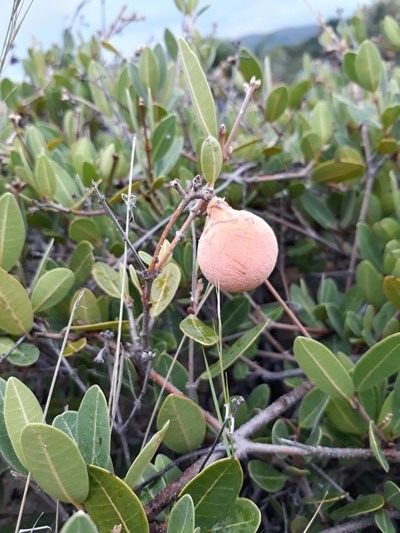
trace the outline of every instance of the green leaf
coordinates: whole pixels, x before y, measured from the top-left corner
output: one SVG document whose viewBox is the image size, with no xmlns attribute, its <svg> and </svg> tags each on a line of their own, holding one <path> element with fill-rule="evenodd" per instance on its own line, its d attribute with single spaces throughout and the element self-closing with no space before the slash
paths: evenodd
<svg viewBox="0 0 400 533">
<path fill-rule="evenodd" d="M 0 267 L 7 271 L 16 265 L 22 252 L 26 236 L 25 226 L 20 209 L 14 195 L 7 192 L 0 197 Z"/>
<path fill-rule="evenodd" d="M 374 92 L 377 88 L 381 77 L 382 69 L 382 63 L 379 51 L 375 45 L 370 40 L 365 40 L 361 45 L 357 53 L 355 60 L 355 68 L 358 84 L 367 91 Z"/>
<path fill-rule="evenodd" d="M 385 295 L 390 302 L 398 309 L 400 309 L 400 276 L 385 276 L 383 283 L 383 290 Z"/>
<path fill-rule="evenodd" d="M 326 408 L 326 414 L 334 426 L 336 428 L 342 433 L 352 435 L 365 435 L 368 429 L 368 425 L 358 413 L 354 409 L 347 400 L 337 398 L 330 400 Z"/>
<path fill-rule="evenodd" d="M 75 286 L 81 287 L 89 278 L 94 264 L 94 259 L 93 248 L 92 244 L 88 241 L 84 241 L 79 242 L 70 256 L 68 264 L 69 268 L 73 271 L 75 279 Z"/>
<path fill-rule="evenodd" d="M 169 420 L 169 425 L 163 440 L 165 445 L 172 450 L 178 453 L 183 453 L 195 450 L 200 446 L 204 439 L 206 431 L 206 424 L 203 414 L 197 404 L 187 398 L 174 394 L 169 394 L 161 406 L 157 419 L 157 427 L 160 432 Z"/>
<path fill-rule="evenodd" d="M 181 278 L 181 272 L 179 266 L 172 262 L 170 262 L 162 268 L 161 273 L 157 276 L 152 285 L 150 295 L 151 306 L 150 311 L 150 315 L 153 317 L 160 315 L 167 307 L 173 299 L 179 286 Z"/>
<path fill-rule="evenodd" d="M 259 63 L 257 59 L 249 49 L 241 48 L 239 56 L 239 69 L 247 83 L 250 82 L 251 78 L 262 81 L 263 77 L 261 68 Z"/>
<path fill-rule="evenodd" d="M 111 118 L 113 112 L 111 107 L 110 100 L 107 96 L 107 76 L 103 67 L 97 61 L 91 60 L 89 66 L 88 71 L 89 85 L 93 100 L 95 104 L 104 115 Z"/>
<path fill-rule="evenodd" d="M 243 473 L 238 459 L 231 457 L 217 461 L 206 468 L 186 485 L 180 494 L 180 497 L 188 493 L 192 497 L 195 509 L 195 514 L 196 526 L 203 528 L 212 526 L 221 519 L 224 518 L 229 510 L 234 504 L 239 494 L 243 480 Z"/>
<path fill-rule="evenodd" d="M 4 414 L 4 410 L 5 394 L 7 382 L 2 378 L 0 378 L 0 453 L 6 462 L 10 465 L 12 469 L 23 474 L 27 474 L 27 471 L 18 458 L 15 452 L 7 431 L 5 421 Z"/>
<path fill-rule="evenodd" d="M 199 60 L 183 38 L 178 38 L 178 44 L 182 59 L 184 71 L 191 97 L 195 113 L 197 117 L 199 125 L 206 136 L 211 135 L 217 138 L 217 122 L 214 101 L 212 94 L 205 75 L 201 67 Z"/>
<path fill-rule="evenodd" d="M 305 428 L 310 429 L 317 425 L 320 418 L 325 410 L 330 397 L 320 390 L 316 388 L 309 391 L 303 398 L 300 404 L 299 411 L 299 426 Z"/>
<path fill-rule="evenodd" d="M 389 471 L 389 464 L 383 453 L 375 432 L 375 424 L 372 419 L 369 423 L 369 440 L 371 449 L 373 452 L 375 457 L 386 473 Z"/>
<path fill-rule="evenodd" d="M 142 504 L 134 492 L 119 478 L 98 466 L 88 465 L 89 481 L 89 494 L 84 504 L 87 511 L 96 525 L 100 533 L 110 533 L 115 525 L 121 525 L 121 533 L 149 533 L 149 525 Z"/>
<path fill-rule="evenodd" d="M 84 324 L 95 324 L 101 322 L 101 312 L 99 304 L 97 299 L 93 293 L 87 288 L 83 288 L 83 289 L 76 291 L 71 301 L 71 309 L 80 294 L 80 299 L 75 311 L 74 322 Z"/>
<path fill-rule="evenodd" d="M 221 171 L 223 162 L 223 156 L 221 147 L 217 140 L 213 136 L 208 136 L 202 143 L 200 155 L 200 165 L 203 176 L 209 186 L 213 187 Z"/>
<path fill-rule="evenodd" d="M 77 242 L 86 241 L 90 242 L 92 244 L 96 245 L 100 243 L 100 232 L 99 227 L 93 219 L 87 218 L 77 218 L 71 222 L 69 229 L 69 237 Z"/>
<path fill-rule="evenodd" d="M 358 222 L 356 236 L 358 244 L 362 258 L 371 262 L 376 269 L 381 269 L 382 265 L 382 255 L 381 248 L 377 242 L 375 235 L 367 224 L 363 222 Z"/>
<path fill-rule="evenodd" d="M 396 509 L 400 510 L 400 488 L 392 481 L 386 481 L 384 487 L 384 495 L 386 503 Z"/>
<path fill-rule="evenodd" d="M 385 36 L 389 42 L 396 50 L 400 50 L 400 27 L 397 21 L 390 15 L 386 15 L 382 22 L 382 29 Z"/>
<path fill-rule="evenodd" d="M 258 325 L 244 333 L 233 345 L 223 351 L 222 356 L 222 360 L 213 364 L 205 371 L 200 376 L 201 379 L 208 379 L 209 375 L 212 378 L 221 375 L 221 370 L 223 371 L 230 367 L 235 362 L 256 340 L 269 323 L 269 320 Z"/>
<path fill-rule="evenodd" d="M 279 86 L 272 90 L 268 96 L 265 107 L 265 118 L 267 122 L 275 122 L 284 112 L 288 104 L 289 95 L 288 90 L 286 86 Z"/>
<path fill-rule="evenodd" d="M 4 419 L 7 432 L 15 453 L 20 462 L 26 467 L 26 463 L 21 442 L 21 433 L 28 423 L 39 422 L 43 421 L 43 413 L 40 404 L 31 390 L 16 378 L 10 377 L 7 382 L 4 399 Z"/>
<path fill-rule="evenodd" d="M 124 479 L 125 483 L 132 488 L 139 483 L 146 468 L 153 458 L 164 438 L 169 426 L 169 421 L 167 421 L 161 429 L 156 433 L 153 436 L 137 456 L 130 467 Z"/>
<path fill-rule="evenodd" d="M 85 393 L 78 411 L 76 431 L 79 449 L 86 463 L 95 465 L 107 468 L 109 463 L 111 431 L 109 421 L 109 415 L 106 398 L 98 385 L 93 385 Z"/>
<path fill-rule="evenodd" d="M 390 517 L 386 511 L 382 509 L 381 509 L 376 512 L 374 516 L 375 520 L 375 523 L 380 531 L 383 533 L 396 533 L 396 529 L 394 524 Z"/>
<path fill-rule="evenodd" d="M 307 190 L 305 190 L 301 196 L 299 200 L 303 208 L 307 214 L 320 224 L 323 228 L 328 229 L 337 229 L 337 222 L 335 216 L 326 204 L 326 202 L 319 199 Z"/>
<path fill-rule="evenodd" d="M 195 511 L 193 501 L 190 495 L 187 494 L 180 498 L 173 507 L 169 516 L 167 533 L 193 533 L 195 522 Z"/>
<path fill-rule="evenodd" d="M 319 101 L 312 110 L 312 114 L 310 120 L 310 125 L 313 131 L 318 134 L 323 144 L 327 143 L 331 137 L 333 133 L 333 119 L 331 109 L 329 105 L 324 101 Z"/>
<path fill-rule="evenodd" d="M 356 58 L 356 53 L 349 51 L 351 52 L 347 52 L 343 55 L 342 68 L 342 69 L 345 75 L 352 81 L 356 83 L 358 83 L 355 64 Z"/>
<path fill-rule="evenodd" d="M 295 340 L 293 348 L 296 360 L 309 379 L 321 390 L 333 398 L 340 398 L 351 399 L 354 391 L 352 381 L 348 372 L 341 362 L 327 347 L 313 339 L 299 336 Z"/>
<path fill-rule="evenodd" d="M 188 315 L 185 319 L 181 321 L 180 326 L 181 331 L 190 338 L 203 345 L 208 346 L 215 345 L 218 341 L 218 336 L 213 329 L 208 326 L 195 316 L 193 315 Z"/>
<path fill-rule="evenodd" d="M 361 177 L 365 173 L 365 168 L 363 164 L 351 162 L 345 162 L 330 160 L 317 165 L 312 172 L 311 176 L 313 180 L 319 183 L 340 183 Z"/>
<path fill-rule="evenodd" d="M 38 347 L 32 344 L 28 343 L 23 343 L 16 347 L 12 352 L 7 358 L 8 362 L 16 366 L 23 367 L 30 366 L 37 362 L 40 356 L 40 352 Z M 10 342 L 8 349 L 15 344 L 9 338 Z M 3 339 L 0 339 L 0 347 L 1 345 Z"/>
<path fill-rule="evenodd" d="M 175 137 L 176 125 L 176 116 L 172 114 L 163 118 L 156 127 L 153 133 L 152 138 L 152 153 L 153 163 L 154 163 L 163 158 L 171 147 L 173 143 Z"/>
<path fill-rule="evenodd" d="M 383 277 L 369 261 L 363 260 L 358 265 L 356 271 L 356 286 L 364 297 L 366 301 L 374 306 L 374 307 L 379 308 L 385 303 L 386 299 L 383 290 Z"/>
<path fill-rule="evenodd" d="M 50 496 L 61 501 L 72 503 L 76 506 L 84 501 L 88 495 L 89 485 L 86 466 L 75 442 L 63 432 L 51 426 L 41 423 L 29 423 L 23 430 L 21 436 L 21 444 L 27 467 L 31 474 L 34 481 Z"/>
<path fill-rule="evenodd" d="M 97 284 L 105 293 L 114 298 L 120 299 L 121 295 L 121 277 L 121 273 L 116 272 L 115 270 L 106 263 L 96 262 L 93 267 L 92 271 L 94 279 Z M 129 277 L 125 276 L 125 281 L 124 296 L 127 297 L 128 293 L 128 278 Z"/>
<path fill-rule="evenodd" d="M 26 291 L 16 278 L 15 278 L 0 267 L 0 308 L 2 311 L 0 314 L 0 329 L 12 335 L 23 335 L 31 330 L 33 323 L 33 311 L 31 302 Z"/>
<path fill-rule="evenodd" d="M 355 390 L 360 391 L 373 387 L 400 370 L 400 360 L 399 356 L 400 342 L 400 332 L 385 338 L 374 345 L 358 360 L 354 368 L 353 377 Z"/>
<path fill-rule="evenodd" d="M 364 495 L 360 496 L 354 501 L 345 505 L 329 514 L 333 520 L 341 520 L 345 518 L 348 519 L 365 514 L 370 513 L 382 508 L 384 504 L 384 498 L 379 494 L 371 494 L 369 495 Z"/>
<path fill-rule="evenodd" d="M 246 498 L 237 498 L 234 504 L 230 509 L 225 518 L 210 528 L 206 533 L 256 533 L 259 529 L 261 521 L 261 513 L 258 507 L 250 500 Z"/>
<path fill-rule="evenodd" d="M 142 82 L 145 87 L 150 89 L 154 98 L 158 87 L 159 79 L 159 70 L 156 57 L 153 51 L 149 47 L 145 47 L 142 51 L 139 64 L 139 72 L 140 78 Z"/>
<path fill-rule="evenodd" d="M 32 292 L 31 297 L 32 304 L 34 311 L 38 312 L 46 310 L 57 304 L 65 298 L 72 287 L 74 282 L 74 275 L 72 271 L 66 268 L 55 268 L 44 273 L 38 280 Z"/>
<path fill-rule="evenodd" d="M 35 185 L 38 192 L 42 197 L 52 200 L 55 194 L 57 186 L 57 182 L 54 168 L 51 164 L 51 162 L 47 155 L 44 154 L 37 156 L 35 166 Z"/>
<path fill-rule="evenodd" d="M 62 431 L 69 436 L 73 440 L 77 441 L 76 429 L 77 425 L 78 416 L 78 412 L 73 410 L 67 410 L 60 414 L 55 417 L 52 423 L 54 427 Z"/>
<path fill-rule="evenodd" d="M 265 491 L 272 493 L 276 492 L 282 489 L 286 482 L 287 478 L 286 476 L 270 465 L 262 461 L 258 460 L 252 460 L 248 462 L 249 473 L 254 482 Z"/>
<path fill-rule="evenodd" d="M 89 516 L 82 511 L 78 511 L 72 516 L 68 520 L 63 527 L 60 533 L 99 533 L 95 525 Z"/>
</svg>

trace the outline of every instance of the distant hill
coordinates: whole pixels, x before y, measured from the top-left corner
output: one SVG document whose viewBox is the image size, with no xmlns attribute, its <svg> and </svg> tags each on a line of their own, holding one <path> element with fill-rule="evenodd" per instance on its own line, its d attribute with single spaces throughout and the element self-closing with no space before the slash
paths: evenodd
<svg viewBox="0 0 400 533">
<path fill-rule="evenodd" d="M 298 45 L 318 35 L 320 28 L 316 25 L 309 25 L 293 28 L 287 28 L 268 34 L 252 34 L 244 36 L 238 39 L 242 46 L 250 49 L 259 56 L 262 57 L 269 51 L 274 48 L 284 46 L 289 47 Z"/>
</svg>

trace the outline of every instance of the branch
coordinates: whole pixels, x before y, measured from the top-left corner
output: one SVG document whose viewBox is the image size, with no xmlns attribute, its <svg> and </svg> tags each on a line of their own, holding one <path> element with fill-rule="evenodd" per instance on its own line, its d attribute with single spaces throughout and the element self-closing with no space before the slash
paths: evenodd
<svg viewBox="0 0 400 533">
<path fill-rule="evenodd" d="M 375 520 L 374 516 L 369 516 L 358 519 L 351 520 L 328 529 L 324 529 L 324 533 L 353 533 L 359 529 L 363 529 L 375 524 Z M 396 519 L 400 519 L 400 511 L 389 511 L 387 513 L 390 518 Z"/>
</svg>

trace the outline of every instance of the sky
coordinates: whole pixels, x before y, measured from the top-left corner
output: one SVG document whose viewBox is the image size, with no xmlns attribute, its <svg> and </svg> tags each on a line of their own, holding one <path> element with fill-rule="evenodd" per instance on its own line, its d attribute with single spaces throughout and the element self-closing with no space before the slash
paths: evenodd
<svg viewBox="0 0 400 533">
<path fill-rule="evenodd" d="M 203 34 L 211 32 L 215 23 L 217 24 L 217 34 L 222 37 L 236 38 L 252 33 L 267 33 L 280 29 L 316 23 L 316 14 L 322 15 L 325 19 L 334 16 L 338 8 L 343 10 L 345 15 L 350 15 L 360 6 L 374 0 L 200 0 L 199 7 L 210 6 L 200 18 L 197 25 Z M 75 20 L 74 29 L 87 35 L 103 26 L 102 5 L 106 6 L 106 24 L 112 22 L 122 5 L 127 5 L 129 11 L 145 17 L 144 21 L 134 23 L 128 27 L 122 35 L 111 40 L 112 44 L 126 56 L 130 56 L 137 47 L 162 40 L 163 30 L 167 27 L 176 34 L 180 35 L 182 26 L 182 16 L 176 8 L 173 0 L 86 0 L 80 18 Z M 60 41 L 60 36 L 64 28 L 70 25 L 77 7 L 83 0 L 33 0 L 32 6 L 18 34 L 16 52 L 18 56 L 23 55 L 24 50 L 34 42 L 46 48 L 53 43 Z M 0 44 L 2 44 L 13 0 L 0 0 Z M 16 67 L 8 67 L 10 72 Z"/>
</svg>

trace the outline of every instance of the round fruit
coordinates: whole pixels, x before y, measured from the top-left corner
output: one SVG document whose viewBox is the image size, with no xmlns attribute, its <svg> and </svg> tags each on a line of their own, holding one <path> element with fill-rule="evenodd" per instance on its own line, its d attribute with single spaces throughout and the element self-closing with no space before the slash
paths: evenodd
<svg viewBox="0 0 400 533">
<path fill-rule="evenodd" d="M 207 280 L 223 290 L 229 292 L 240 292 L 252 290 L 261 284 L 269 277 L 275 266 L 278 253 L 278 246 L 276 237 L 272 229 L 262 218 L 248 211 L 232 209 L 222 198 L 213 198 L 207 208 L 208 218 L 198 245 L 198 259 L 200 267 Z"/>
</svg>

